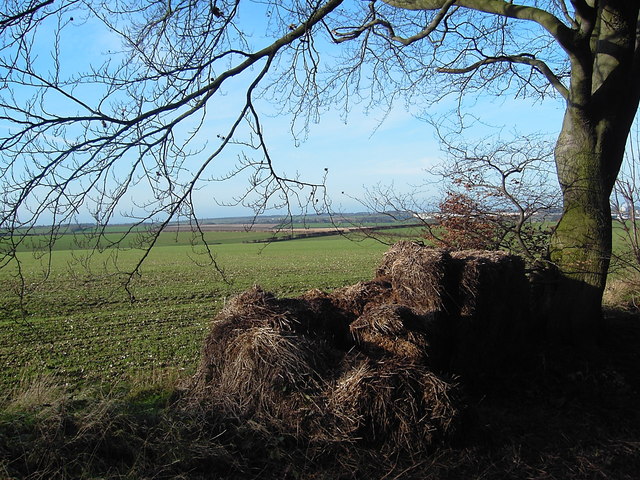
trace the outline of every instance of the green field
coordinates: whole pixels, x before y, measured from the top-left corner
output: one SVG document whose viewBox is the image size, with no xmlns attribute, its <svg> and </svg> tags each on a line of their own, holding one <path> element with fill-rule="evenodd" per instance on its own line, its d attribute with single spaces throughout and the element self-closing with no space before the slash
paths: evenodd
<svg viewBox="0 0 640 480">
<path fill-rule="evenodd" d="M 457 440 L 423 450 L 420 455 L 389 455 L 354 439 L 345 445 L 330 438 L 307 440 L 303 428 L 298 436 L 285 433 L 250 414 L 243 418 L 179 404 L 185 381 L 196 366 L 209 323 L 229 298 L 256 283 L 280 296 L 295 296 L 311 288 L 332 289 L 371 278 L 389 245 L 371 238 L 330 236 L 262 244 L 247 243 L 272 234 L 255 232 L 220 232 L 206 234 L 224 277 L 202 256 L 202 246 L 193 247 L 191 234 L 163 234 L 129 287 L 134 301 L 122 285 L 143 251 L 129 248 L 96 252 L 74 249 L 72 238 L 63 237 L 52 253 L 49 278 L 41 280 L 49 258 L 24 251 L 19 254 L 28 292 L 21 306 L 15 268 L 0 271 L 0 479 L 94 479 L 327 478 L 416 479 L 479 478 L 635 479 L 640 468 L 638 399 L 640 372 L 638 316 L 621 311 L 609 313 L 610 332 L 603 337 L 602 352 L 590 359 L 565 346 L 549 345 L 534 355 L 524 369 L 498 371 L 486 381 L 469 383 L 468 406 Z M 384 231 L 386 243 L 416 236 L 415 229 Z M 616 231 L 615 245 L 619 253 L 623 245 Z"/>
<path fill-rule="evenodd" d="M 209 323 L 229 297 L 257 283 L 280 296 L 294 296 L 312 288 L 329 290 L 370 278 L 388 245 L 372 239 L 332 236 L 273 243 L 268 245 L 243 243 L 271 236 L 260 232 L 213 232 L 206 234 L 218 265 L 225 272 L 223 277 L 204 254 L 202 246 L 193 248 L 191 234 L 163 234 L 130 286 L 134 302 L 122 286 L 126 274 L 140 258 L 142 251 L 134 248 L 98 253 L 73 249 L 74 243 L 71 237 L 59 240 L 51 257 L 51 272 L 46 280 L 39 284 L 49 257 L 37 258 L 30 252 L 21 253 L 22 267 L 29 292 L 22 307 L 18 294 L 20 283 L 11 269 L 0 270 L 0 373 L 0 386 L 12 386 L 45 372 L 73 385 L 81 385 L 89 381 L 119 378 L 141 370 L 174 369 L 191 369 L 195 367 L 201 344 Z M 401 234 L 412 234 L 404 229 Z"/>
<path fill-rule="evenodd" d="M 78 249 L 78 238 L 68 234 L 58 240 L 50 258 L 50 275 L 42 281 L 50 257 L 33 255 L 33 245 L 43 240 L 35 235 L 19 255 L 28 293 L 21 305 L 19 294 L 20 286 L 15 269 L 0 269 L 0 386 L 12 386 L 44 373 L 74 385 L 90 381 L 119 378 L 141 370 L 174 369 L 190 370 L 195 367 L 201 344 L 209 323 L 228 298 L 256 284 L 281 296 L 296 296 L 312 288 L 329 290 L 371 278 L 388 244 L 403 238 L 415 237 L 419 232 L 411 228 L 399 228 L 385 233 L 384 243 L 371 238 L 332 236 L 263 244 L 249 243 L 271 238 L 270 232 L 209 232 L 205 235 L 223 275 L 211 263 L 202 245 L 193 247 L 194 236 L 187 232 L 162 234 L 141 269 L 141 276 L 134 276 L 130 288 L 134 301 L 122 285 L 142 254 L 142 250 L 134 248 L 139 240 L 135 235 L 127 238 L 120 249 L 98 252 Z M 122 234 L 108 233 L 106 243 L 118 241 Z M 621 242 L 617 230 L 614 235 L 614 247 L 620 252 Z"/>
</svg>

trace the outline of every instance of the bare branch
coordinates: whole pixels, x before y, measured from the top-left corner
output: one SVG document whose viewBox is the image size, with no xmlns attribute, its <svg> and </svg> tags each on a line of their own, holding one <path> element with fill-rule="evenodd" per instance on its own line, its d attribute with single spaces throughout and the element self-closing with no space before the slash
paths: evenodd
<svg viewBox="0 0 640 480">
<path fill-rule="evenodd" d="M 97 224 L 84 241 L 97 251 L 118 247 L 140 227 L 154 223 L 141 240 L 141 254 L 135 264 L 120 272 L 125 288 L 132 294 L 131 287 L 143 264 L 165 227 L 179 216 L 187 215 L 197 231 L 201 230 L 193 206 L 193 194 L 205 180 L 206 171 L 226 148 L 240 143 L 234 137 L 255 126 L 259 142 L 251 147 L 265 157 L 267 161 L 251 161 L 232 172 L 230 176 L 255 170 L 264 174 L 263 182 L 247 190 L 263 197 L 262 204 L 251 204 L 263 213 L 272 200 L 292 211 L 289 201 L 297 197 L 299 209 L 307 202 L 315 209 L 327 208 L 324 186 L 277 174 L 261 129 L 258 112 L 253 104 L 258 87 L 273 68 L 275 58 L 298 42 L 303 45 L 314 27 L 343 2 L 331 0 L 309 10 L 307 17 L 267 46 L 253 51 L 232 47 L 228 37 L 233 31 L 233 9 L 229 8 L 224 19 L 219 7 L 212 7 L 208 13 L 216 23 L 207 22 L 207 15 L 202 15 L 201 29 L 194 23 L 200 3 L 178 1 L 171 13 L 177 23 L 170 23 L 165 9 L 158 20 L 151 14 L 147 30 L 136 36 L 133 28 L 121 28 L 103 12 L 99 16 L 91 4 L 90 18 L 102 18 L 109 29 L 130 46 L 130 56 L 115 68 L 109 63 L 63 80 L 61 75 L 59 21 L 54 39 L 51 71 L 46 71 L 30 60 L 31 46 L 28 35 L 35 35 L 35 30 L 20 30 L 15 34 L 26 38 L 20 43 L 9 43 L 0 62 L 8 87 L 0 95 L 0 120 L 5 120 L 0 141 L 4 154 L 0 169 L 3 205 L 0 209 L 0 265 L 15 264 L 21 276 L 18 251 L 33 232 L 41 232 L 34 225 L 45 222 L 53 224 L 41 245 L 50 263 L 54 245 L 83 208 L 91 209 Z M 246 92 L 246 102 L 220 143 L 196 168 L 185 168 L 184 163 L 204 152 L 207 142 L 189 150 L 189 144 L 203 124 L 208 106 L 221 88 L 240 75 L 254 77 Z M 116 211 L 131 190 L 145 182 L 154 197 L 133 203 L 142 213 Z M 129 215 L 135 222 L 118 238 L 106 237 L 106 225 L 117 215 Z M 176 130 L 190 124 L 191 133 L 176 141 Z M 46 107 L 53 99 L 68 103 L 50 113 Z M 92 85 L 93 92 L 85 96 L 80 95 L 86 85 Z M 183 42 L 184 52 L 176 51 L 175 38 Z M 68 24 L 68 17 L 61 9 L 56 15 Z M 205 241 L 211 265 L 219 270 Z M 181 13 L 190 15 L 188 24 L 182 24 Z M 243 43 L 243 33 L 237 32 L 237 45 Z M 130 15 L 127 11 L 114 13 L 113 17 Z M 147 43 L 145 36 L 153 37 L 153 43 Z M 1 63 L 12 54 L 10 63 Z M 118 8 L 120 4 L 112 3 L 109 8 Z M 186 29 L 177 36 L 175 30 Z"/>
<path fill-rule="evenodd" d="M 566 51 L 573 51 L 573 35 L 572 31 L 553 15 L 547 11 L 534 7 L 518 5 L 501 0 L 458 0 L 454 3 L 458 6 L 486 13 L 498 15 L 505 17 L 536 22 L 551 34 Z M 446 0 L 384 0 L 387 4 L 400 8 L 415 10 L 431 10 L 441 8 Z"/>
<path fill-rule="evenodd" d="M 560 80 L 544 62 L 528 54 L 496 57 L 489 57 L 479 61 L 467 67 L 459 68 L 451 68 L 441 67 L 437 69 L 440 73 L 459 74 L 463 74 L 472 72 L 485 65 L 503 62 L 530 65 L 545 76 L 551 84 L 565 100 L 569 100 L 569 91 Z"/>
<path fill-rule="evenodd" d="M 484 234 L 492 237 L 484 241 L 495 243 L 496 247 L 515 251 L 532 261 L 538 260 L 545 255 L 550 233 L 540 222 L 559 206 L 559 188 L 550 180 L 553 174 L 552 147 L 550 142 L 539 136 L 516 136 L 508 141 L 497 138 L 488 142 L 466 143 L 455 136 L 441 137 L 448 157 L 438 170 L 439 179 L 446 185 L 446 193 L 460 205 L 465 206 L 465 215 L 470 216 L 483 225 L 493 225 Z"/>
<path fill-rule="evenodd" d="M 559 7 L 565 19 L 572 29 L 577 30 L 579 27 L 579 25 L 574 18 L 570 15 L 569 10 L 565 1 L 566 0 L 553 0 Z"/>
<path fill-rule="evenodd" d="M 0 12 L 0 35 L 6 29 L 19 23 L 25 19 L 30 17 L 43 8 L 54 3 L 54 0 L 45 0 L 39 3 L 35 3 L 33 2 L 14 13 L 12 12 Z"/>
<path fill-rule="evenodd" d="M 370 5 L 372 15 L 374 19 L 363 25 L 357 28 L 347 27 L 340 27 L 331 31 L 333 39 L 336 43 L 340 43 L 358 38 L 361 34 L 378 26 L 380 26 L 387 30 L 390 39 L 405 46 L 410 45 L 429 36 L 441 23 L 456 0 L 446 0 L 438 12 L 424 29 L 418 33 L 407 38 L 396 35 L 395 31 L 391 23 L 381 18 L 375 18 L 376 14 L 372 2 Z"/>
</svg>

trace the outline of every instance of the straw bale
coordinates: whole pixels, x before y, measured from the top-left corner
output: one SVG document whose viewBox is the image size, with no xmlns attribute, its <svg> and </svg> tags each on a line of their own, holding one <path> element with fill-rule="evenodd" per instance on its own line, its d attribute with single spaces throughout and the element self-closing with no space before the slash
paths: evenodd
<svg viewBox="0 0 640 480">
<path fill-rule="evenodd" d="M 265 411 L 277 417 L 279 409 L 288 408 L 286 398 L 291 392 L 314 392 L 322 381 L 318 372 L 322 357 L 317 345 L 302 337 L 284 334 L 268 326 L 249 329 L 237 336 L 234 341 L 228 343 L 220 363 L 218 381 L 218 394 L 234 397 L 234 408 L 241 415 L 258 412 L 264 414 Z"/>
<path fill-rule="evenodd" d="M 396 359 L 373 360 L 361 357 L 353 366 L 340 377 L 329 393 L 327 407 L 333 416 L 335 435 L 361 439 L 365 444 L 377 447 L 386 452 L 408 452 L 423 451 L 427 447 L 444 438 L 450 438 L 456 431 L 463 406 L 460 385 L 445 381 L 424 367 Z"/>
<path fill-rule="evenodd" d="M 374 280 L 331 291 L 312 290 L 297 298 L 277 298 L 257 286 L 230 300 L 213 322 L 204 346 L 202 360 L 186 397 L 235 417 L 257 422 L 270 431 L 289 434 L 302 441 L 363 442 L 388 454 L 424 451 L 424 447 L 455 434 L 464 408 L 461 387 L 440 377 L 436 372 L 456 372 L 470 375 L 486 371 L 513 357 L 523 344 L 528 320 L 528 287 L 522 260 L 502 252 L 469 251 L 450 253 L 411 242 L 399 242 L 386 253 Z"/>
<path fill-rule="evenodd" d="M 397 243 L 384 255 L 383 260 L 376 274 L 378 279 L 385 279 L 391 283 L 393 291 L 393 297 L 396 302 L 408 305 L 418 313 L 424 313 L 432 311 L 449 311 L 453 309 L 449 292 L 451 288 L 447 270 L 451 258 L 448 252 L 438 249 L 429 248 L 417 242 L 402 241 Z"/>
<path fill-rule="evenodd" d="M 330 296 L 319 290 L 309 292 L 298 298 L 276 298 L 272 293 L 263 291 L 259 286 L 255 286 L 230 300 L 218 317 L 217 323 L 226 318 L 238 317 L 244 320 L 251 319 L 255 321 L 267 323 L 275 328 L 324 338 L 333 342 L 345 349 L 350 348 L 353 344 L 349 329 L 350 318 L 340 309 L 335 305 Z"/>
<path fill-rule="evenodd" d="M 324 337 L 301 334 L 301 323 L 296 316 L 302 308 L 297 311 L 285 302 L 278 300 L 272 295 L 255 287 L 230 300 L 214 320 L 205 342 L 200 365 L 189 386 L 192 399 L 202 403 L 216 403 L 218 407 L 240 416 L 255 415 L 269 417 L 277 417 L 298 401 L 294 396 L 310 393 L 321 384 L 322 372 L 341 359 L 342 355 Z"/>
<path fill-rule="evenodd" d="M 418 363 L 425 363 L 440 369 L 444 364 L 450 334 L 446 331 L 448 322 L 436 312 L 420 316 L 404 305 L 392 304 L 383 304 L 374 306 L 365 310 L 364 314 L 351 324 L 350 329 L 355 340 L 360 349 L 375 357 L 394 355 Z"/>
<path fill-rule="evenodd" d="M 433 327 L 433 316 L 416 314 L 407 306 L 383 303 L 382 299 L 389 301 L 389 287 L 380 281 L 360 284 L 335 294 L 313 291 L 295 299 L 276 299 L 273 295 L 255 287 L 230 300 L 214 320 L 204 345 L 201 363 L 185 395 L 187 405 L 196 404 L 239 419 L 249 419 L 271 431 L 313 441 L 320 439 L 346 444 L 356 442 L 383 446 L 388 452 L 417 451 L 453 433 L 462 408 L 460 388 L 443 380 L 429 370 L 427 363 L 432 348 L 427 340 Z M 345 330 L 351 341 L 347 349 L 341 337 Z M 362 314 L 348 327 L 358 310 Z M 348 312 L 337 305 L 349 306 Z"/>
<path fill-rule="evenodd" d="M 462 315 L 471 315 L 482 312 L 485 307 L 492 303 L 499 307 L 505 305 L 504 299 L 509 303 L 522 303 L 523 298 L 528 302 L 528 286 L 524 270 L 524 263 L 521 257 L 500 251 L 465 250 L 451 253 L 451 257 L 461 270 L 460 277 L 460 303 Z M 509 298 L 508 294 L 516 293 L 516 298 Z M 497 305 L 493 299 L 500 299 Z"/>
<path fill-rule="evenodd" d="M 331 301 L 335 306 L 353 319 L 359 317 L 363 312 L 366 306 L 375 304 L 384 303 L 390 299 L 391 293 L 391 285 L 384 280 L 376 279 L 376 280 L 364 282 L 358 282 L 357 284 L 337 289 L 330 294 Z"/>
<path fill-rule="evenodd" d="M 527 342 L 531 343 L 532 329 L 529 313 L 529 286 L 524 270 L 524 263 L 521 258 L 504 252 L 472 250 L 450 253 L 446 251 L 427 247 L 419 243 L 403 241 L 396 244 L 386 253 L 377 272 L 377 279 L 390 282 L 392 289 L 392 301 L 410 307 L 414 314 L 434 317 L 434 336 L 426 335 L 428 346 L 433 349 L 431 366 L 461 373 L 474 374 L 492 369 L 499 363 L 526 351 Z M 374 334 L 367 332 L 361 339 L 366 336 L 366 345 L 377 344 L 377 352 L 399 350 L 407 350 L 401 341 L 395 347 L 389 344 L 390 338 L 371 338 Z"/>
<path fill-rule="evenodd" d="M 530 325 L 529 308 L 529 287 L 524 268 L 524 262 L 520 257 L 497 251 L 484 251 L 471 250 L 451 253 L 455 268 L 459 271 L 460 282 L 456 294 L 459 307 L 459 318 L 455 325 L 455 346 L 453 370 L 471 372 L 489 369 L 517 353 L 527 340 Z"/>
<path fill-rule="evenodd" d="M 234 331 L 237 336 L 221 339 L 216 349 L 217 356 L 203 363 L 190 388 L 189 399 L 209 408 L 213 408 L 235 418 L 251 419 L 285 432 L 295 432 L 315 415 L 320 415 L 319 407 L 313 399 L 319 394 L 324 383 L 322 374 L 329 366 L 331 348 L 322 342 L 265 325 L 260 327 L 238 328 Z M 209 348 L 213 342 L 209 339 Z"/>
<path fill-rule="evenodd" d="M 292 319 L 284 312 L 278 308 L 278 301 L 272 293 L 264 291 L 260 286 L 254 285 L 253 287 L 230 299 L 216 318 L 213 323 L 213 328 L 226 319 L 231 319 L 237 317 L 244 320 L 257 322 L 261 323 L 266 322 L 277 328 L 287 329 L 291 329 L 291 323 Z"/>
</svg>

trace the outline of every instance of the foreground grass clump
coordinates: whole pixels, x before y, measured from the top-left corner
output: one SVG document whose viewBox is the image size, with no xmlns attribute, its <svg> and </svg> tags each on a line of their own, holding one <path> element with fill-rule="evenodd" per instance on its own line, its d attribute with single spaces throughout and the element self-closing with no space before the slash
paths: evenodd
<svg viewBox="0 0 640 480">
<path fill-rule="evenodd" d="M 603 298 L 603 302 L 605 306 L 623 309 L 629 311 L 636 312 L 640 311 L 640 273 L 634 270 L 628 269 L 609 276 Z"/>
<path fill-rule="evenodd" d="M 160 378 L 155 385 L 147 383 L 144 387 L 129 382 L 113 385 L 96 385 L 79 393 L 73 393 L 56 386 L 51 379 L 44 378 L 22 391 L 15 392 L 12 400 L 4 405 L 0 433 L 0 476 L 10 478 L 143 478 L 150 474 L 155 478 L 175 478 L 178 472 L 189 472 L 198 462 L 224 469 L 225 462 L 234 463 L 223 445 L 215 440 L 220 425 L 206 418 L 199 417 L 197 412 L 177 414 L 168 408 L 175 393 L 175 379 Z"/>
</svg>

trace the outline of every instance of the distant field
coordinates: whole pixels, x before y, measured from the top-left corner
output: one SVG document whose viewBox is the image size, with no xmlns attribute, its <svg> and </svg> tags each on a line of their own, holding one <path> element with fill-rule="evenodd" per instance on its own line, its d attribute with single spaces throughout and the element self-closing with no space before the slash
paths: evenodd
<svg viewBox="0 0 640 480">
<path fill-rule="evenodd" d="M 110 232 L 98 237 L 83 233 L 65 234 L 55 240 L 54 251 L 81 250 L 94 247 L 107 248 L 118 243 L 123 249 L 138 248 L 149 240 L 150 232 L 140 230 L 125 236 L 125 232 Z M 269 231 L 246 231 L 239 230 L 205 232 L 204 238 L 210 245 L 250 242 L 257 240 L 268 239 L 274 235 Z M 175 231 L 164 233 L 159 236 L 156 246 L 190 246 L 195 242 L 202 243 L 202 239 L 190 231 Z M 27 238 L 19 247 L 18 252 L 29 252 L 40 249 L 44 250 L 48 249 L 49 238 L 45 235 L 35 235 Z"/>
<path fill-rule="evenodd" d="M 332 289 L 371 278 L 387 245 L 371 238 L 334 236 L 274 243 L 270 245 L 243 243 L 270 236 L 263 232 L 207 232 L 207 239 L 211 244 L 218 264 L 224 271 L 224 279 L 202 254 L 202 247 L 191 247 L 192 235 L 185 233 L 164 233 L 142 268 L 142 275 L 130 285 L 136 300 L 132 303 L 122 284 L 125 272 L 131 269 L 142 253 L 134 248 L 93 254 L 85 258 L 86 251 L 75 249 L 71 238 L 62 238 L 51 256 L 51 273 L 45 283 L 35 286 L 45 265 L 28 251 L 21 254 L 23 272 L 32 290 L 26 299 L 24 317 L 17 294 L 19 284 L 14 271 L 0 270 L 0 381 L 0 385 L 10 386 L 39 373 L 51 373 L 72 384 L 121 376 L 140 370 L 194 368 L 208 324 L 229 297 L 255 284 L 282 296 L 295 296 L 311 288 Z M 414 230 L 389 231 L 388 242 L 416 234 Z"/>
<path fill-rule="evenodd" d="M 308 224 L 296 223 L 281 229 L 276 223 L 251 225 L 242 223 L 226 224 L 203 224 L 200 232 L 195 232 L 187 225 L 178 226 L 174 225 L 167 227 L 159 237 L 155 246 L 172 246 L 189 245 L 205 241 L 211 245 L 237 243 L 254 243 L 291 235 L 298 236 L 304 234 L 336 234 L 338 230 L 343 233 L 356 233 L 360 229 L 383 228 L 392 230 L 384 233 L 391 236 L 395 234 L 405 235 L 409 232 L 414 232 L 409 235 L 416 235 L 419 229 L 413 226 L 394 227 L 399 223 L 364 223 L 360 225 L 349 224 L 313 223 Z M 118 245 L 122 248 L 137 248 L 147 243 L 154 232 L 141 227 L 134 228 L 129 232 L 125 226 L 113 226 L 107 228 L 102 234 L 96 235 L 90 230 L 75 231 L 58 235 L 55 239 L 53 250 L 58 251 L 94 248 L 103 249 Z M 38 228 L 35 234 L 28 236 L 16 249 L 20 252 L 30 252 L 36 250 L 49 251 L 50 238 L 43 228 Z"/>
</svg>

